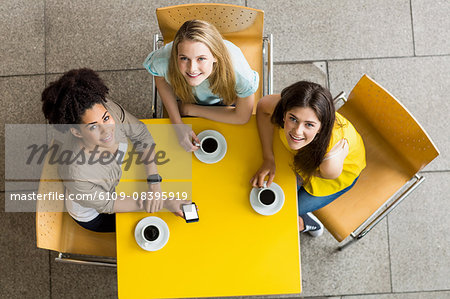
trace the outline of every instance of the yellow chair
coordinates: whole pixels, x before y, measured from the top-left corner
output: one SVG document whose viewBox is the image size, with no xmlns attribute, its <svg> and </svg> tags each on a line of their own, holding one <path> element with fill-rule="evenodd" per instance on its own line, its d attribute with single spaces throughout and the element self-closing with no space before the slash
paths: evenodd
<svg viewBox="0 0 450 299">
<path fill-rule="evenodd" d="M 222 35 L 224 39 L 231 41 L 240 48 L 252 69 L 258 72 L 260 79 L 259 89 L 255 92 L 255 100 L 260 99 L 263 95 L 272 94 L 273 82 L 273 61 L 272 56 L 273 38 L 271 34 L 263 37 L 264 12 L 261 10 L 229 4 L 223 4 L 204 3 L 200 4 L 188 4 L 159 8 L 156 11 L 157 19 L 163 38 L 160 38 L 158 34 L 154 34 L 154 41 L 153 50 L 159 49 L 162 43 L 166 44 L 173 41 L 176 33 L 183 23 L 189 20 L 196 19 L 204 20 L 214 25 Z M 153 90 L 152 109 L 154 118 L 162 117 L 162 112 L 161 105 L 157 99 L 157 92 L 154 80 L 153 81 Z"/>
<path fill-rule="evenodd" d="M 57 200 L 38 200 L 36 210 L 36 233 L 37 247 L 55 251 L 60 253 L 55 261 L 74 263 L 108 266 L 116 267 L 116 238 L 115 233 L 97 233 L 83 228 L 76 223 L 67 212 L 62 212 L 64 209 L 64 202 Z M 48 164 L 49 155 L 48 154 L 43 168 L 39 186 L 38 194 L 56 194 L 64 194 L 64 186 L 57 170 L 57 164 Z"/>
<path fill-rule="evenodd" d="M 339 243 L 351 235 L 352 239 L 341 247 L 341 249 L 364 236 L 418 186 L 425 179 L 417 173 L 440 154 L 438 150 L 422 127 L 401 103 L 368 76 L 364 75 L 351 92 L 346 103 L 339 109 L 340 113 L 350 120 L 361 135 L 365 144 L 367 165 L 361 174 L 359 179 L 352 189 L 325 207 L 314 212 L 314 213 Z M 343 99 L 342 93 L 334 102 Z"/>
</svg>

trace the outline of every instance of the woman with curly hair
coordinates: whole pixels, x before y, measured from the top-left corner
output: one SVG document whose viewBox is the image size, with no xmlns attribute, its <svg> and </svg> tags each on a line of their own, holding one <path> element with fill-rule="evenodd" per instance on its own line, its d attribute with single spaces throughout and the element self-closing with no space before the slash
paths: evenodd
<svg viewBox="0 0 450 299">
<path fill-rule="evenodd" d="M 173 124 L 183 124 L 181 116 L 192 116 L 205 118 L 221 122 L 235 124 L 244 124 L 248 122 L 253 111 L 254 95 L 259 85 L 259 78 L 258 73 L 252 70 L 240 49 L 232 43 L 223 39 L 218 30 L 212 25 L 205 21 L 197 20 L 191 20 L 184 23 L 175 35 L 174 41 L 149 54 L 144 63 L 144 67 L 155 77 L 155 82 L 165 108 Z M 180 144 L 186 151 L 194 151 L 199 148 L 193 145 L 192 140 L 199 142 L 194 132 L 185 126 L 179 126 L 186 129 L 177 131 Z"/>
<path fill-rule="evenodd" d="M 65 186 L 66 206 L 69 213 L 75 221 L 83 227 L 94 231 L 103 232 L 115 231 L 115 217 L 114 213 L 144 210 L 148 212 L 156 212 L 163 208 L 167 208 L 182 217 L 180 205 L 188 202 L 176 200 L 157 200 L 137 201 L 130 197 L 119 197 L 115 200 L 104 200 L 111 199 L 122 174 L 121 164 L 127 145 L 127 138 L 131 139 L 137 152 L 141 153 L 143 157 L 149 157 L 149 161 L 154 160 L 155 153 L 152 149 L 153 139 L 145 125 L 115 102 L 107 98 L 108 88 L 96 73 L 92 70 L 84 68 L 69 71 L 56 81 L 51 83 L 42 93 L 43 113 L 50 124 L 54 124 L 58 130 L 65 133 L 62 152 L 71 153 L 71 163 L 60 163 L 57 168 Z M 149 177 L 159 177 L 155 163 L 145 163 L 146 172 Z M 148 187 L 150 192 L 161 192 L 160 180 L 150 181 Z M 78 195 L 87 195 L 88 200 L 82 200 Z M 91 161 L 102 161 L 95 164 Z"/>
<path fill-rule="evenodd" d="M 263 154 L 263 164 L 251 180 L 251 184 L 255 187 L 263 187 L 266 175 L 268 187 L 275 178 L 275 159 L 272 149 L 274 130 L 283 143 L 293 156 L 293 168 L 298 177 L 298 192 L 297 196 L 299 212 L 299 228 L 301 232 L 307 232 L 314 237 L 322 234 L 324 228 L 320 222 L 311 212 L 319 209 L 330 203 L 353 187 L 366 164 L 365 159 L 365 148 L 361 137 L 351 123 L 341 115 L 335 111 L 332 97 L 329 91 L 318 84 L 305 81 L 300 81 L 284 89 L 280 95 L 269 95 L 262 98 L 258 104 L 256 116 Z"/>
</svg>

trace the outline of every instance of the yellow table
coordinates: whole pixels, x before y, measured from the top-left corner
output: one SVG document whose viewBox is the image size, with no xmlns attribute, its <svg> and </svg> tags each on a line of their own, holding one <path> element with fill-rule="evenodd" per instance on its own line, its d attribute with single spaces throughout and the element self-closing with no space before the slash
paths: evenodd
<svg viewBox="0 0 450 299">
<path fill-rule="evenodd" d="M 192 183 L 192 200 L 198 205 L 200 222 L 187 224 L 183 219 L 165 211 L 153 214 L 141 213 L 127 213 L 117 214 L 117 273 L 119 298 L 165 298 L 260 295 L 271 294 L 297 294 L 301 292 L 301 286 L 296 191 L 296 178 L 289 165 L 289 154 L 276 136 L 274 150 L 277 160 L 277 169 L 275 181 L 283 189 L 285 196 L 284 206 L 277 214 L 270 216 L 259 215 L 252 208 L 249 201 L 250 185 L 248 181 L 262 163 L 262 156 L 255 118 L 253 116 L 248 124 L 241 126 L 231 125 L 195 118 L 184 118 L 185 123 L 192 125 L 194 132 L 198 133 L 207 129 L 216 130 L 226 137 L 228 149 L 224 158 L 216 164 L 203 164 L 192 153 Z M 155 252 L 148 252 L 141 249 L 134 239 L 134 230 L 137 223 L 143 218 L 151 215 L 159 217 L 169 225 L 170 237 L 165 247 Z M 168 124 L 168 119 L 154 119 L 143 121 L 148 124 Z M 121 182 L 117 191 L 133 192 L 129 184 Z"/>
</svg>

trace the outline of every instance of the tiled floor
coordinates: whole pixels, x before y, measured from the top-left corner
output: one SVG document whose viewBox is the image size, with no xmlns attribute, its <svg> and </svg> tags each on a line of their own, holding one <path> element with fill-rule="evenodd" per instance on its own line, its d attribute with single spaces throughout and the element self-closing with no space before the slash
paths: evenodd
<svg viewBox="0 0 450 299">
<path fill-rule="evenodd" d="M 236 0 L 232 1 L 210 1 L 244 5 L 265 10 L 265 32 L 275 34 L 275 93 L 296 80 L 307 79 L 329 86 L 334 96 L 342 90 L 348 93 L 365 72 L 397 97 L 416 117 L 440 149 L 441 155 L 424 169 L 425 183 L 363 239 L 342 252 L 335 253 L 336 241 L 327 233 L 317 240 L 302 235 L 301 244 L 303 297 L 361 299 L 450 298 L 450 239 L 449 235 L 450 153 L 449 125 L 450 61 L 450 2 L 425 0 L 319 1 L 293 0 L 283 1 L 257 0 Z M 4 123 L 45 123 L 40 108 L 40 93 L 47 84 L 71 68 L 88 67 L 98 70 L 111 89 L 111 96 L 140 118 L 150 117 L 151 77 L 140 65 L 151 49 L 153 33 L 158 31 L 154 8 L 196 1 L 162 0 L 145 1 L 97 0 L 64 1 L 50 0 L 2 0 L 0 6 L 0 47 L 1 59 L 0 80 L 1 99 L 0 114 L 0 142 L 4 143 Z M 34 213 L 4 213 L 4 146 L 0 150 L 0 298 L 115 298 L 117 293 L 115 269 L 54 263 L 54 254 L 35 247 L 35 226 Z"/>
</svg>

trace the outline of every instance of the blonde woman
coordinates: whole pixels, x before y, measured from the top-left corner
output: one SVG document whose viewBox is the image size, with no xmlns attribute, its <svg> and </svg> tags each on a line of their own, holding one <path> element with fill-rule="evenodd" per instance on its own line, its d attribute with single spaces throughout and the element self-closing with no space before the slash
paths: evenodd
<svg viewBox="0 0 450 299">
<path fill-rule="evenodd" d="M 224 40 L 216 28 L 207 22 L 199 20 L 192 20 L 186 22 L 181 26 L 172 42 L 149 54 L 144 63 L 144 67 L 154 76 L 156 85 L 163 103 L 173 124 L 184 124 L 180 116 L 190 116 L 201 117 L 221 122 L 233 124 L 244 124 L 248 122 L 252 113 L 254 101 L 254 96 L 259 84 L 259 77 L 257 72 L 251 69 L 240 49 L 231 42 Z M 199 148 L 191 141 L 200 142 L 192 130 L 186 126 L 177 126 L 177 132 L 180 145 L 187 151 L 194 151 Z"/>
</svg>

